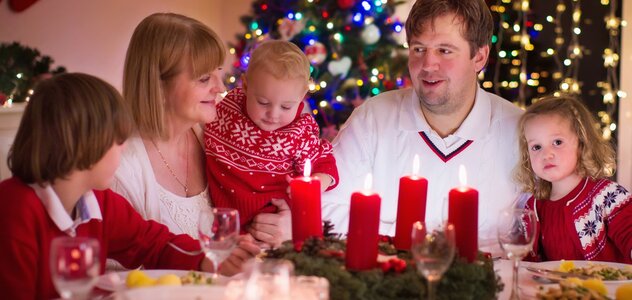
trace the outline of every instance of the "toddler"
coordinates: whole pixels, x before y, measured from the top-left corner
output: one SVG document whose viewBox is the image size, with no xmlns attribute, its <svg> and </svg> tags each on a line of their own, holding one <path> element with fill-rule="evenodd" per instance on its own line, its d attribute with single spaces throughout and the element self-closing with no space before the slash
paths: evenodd
<svg viewBox="0 0 632 300">
<path fill-rule="evenodd" d="M 302 176 L 305 160 L 311 158 L 313 174 L 321 180 L 322 191 L 334 188 L 339 178 L 330 142 L 319 138 L 319 128 L 310 114 L 301 114 L 303 106 L 302 100 L 308 89 L 310 74 L 310 62 L 298 47 L 290 42 L 274 40 L 265 42 L 253 51 L 247 71 L 242 79 L 243 88 L 232 89 L 218 106 L 218 120 L 205 125 L 205 139 L 209 188 L 213 206 L 237 208 L 239 212 L 242 228 L 246 228 L 258 213 L 276 211 L 273 199 L 287 199 L 288 177 Z"/>
<path fill-rule="evenodd" d="M 553 97 L 549 96 L 541 99 L 528 108 L 519 123 L 521 160 L 515 171 L 515 176 L 524 191 L 532 194 L 525 207 L 536 212 L 536 224 L 537 234 L 530 260 L 586 260 L 632 262 L 632 199 L 629 192 L 620 185 L 607 179 L 613 174 L 615 165 L 614 152 L 609 143 L 602 138 L 595 126 L 596 122 L 593 116 L 581 102 L 568 96 Z"/>
</svg>

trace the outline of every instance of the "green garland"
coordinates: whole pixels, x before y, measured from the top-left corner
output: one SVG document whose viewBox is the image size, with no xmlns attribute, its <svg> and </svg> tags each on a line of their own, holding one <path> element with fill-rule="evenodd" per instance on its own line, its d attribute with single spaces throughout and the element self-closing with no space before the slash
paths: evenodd
<svg viewBox="0 0 632 300">
<path fill-rule="evenodd" d="M 7 100 L 14 102 L 24 102 L 29 95 L 29 90 L 33 89 L 36 83 L 47 74 L 55 74 L 62 73 L 67 70 L 63 67 L 58 67 L 51 71 L 51 66 L 54 61 L 48 56 L 42 56 L 38 50 L 24 46 L 16 42 L 11 43 L 4 43 L 0 44 L 0 104 Z"/>
<path fill-rule="evenodd" d="M 340 300 L 355 299 L 375 300 L 380 299 L 426 299 L 426 280 L 418 273 L 409 252 L 397 252 L 389 242 L 380 242 L 380 252 L 387 255 L 397 253 L 397 257 L 405 262 L 405 268 L 399 270 L 383 266 L 368 271 L 356 272 L 350 272 L 345 269 L 344 252 L 346 245 L 346 241 L 335 235 L 330 234 L 331 225 L 326 222 L 324 238 L 308 238 L 303 245 L 295 245 L 290 241 L 286 241 L 277 249 L 269 250 L 266 254 L 266 258 L 287 259 L 294 263 L 296 275 L 313 275 L 327 278 L 330 284 L 330 299 Z M 494 272 L 492 259 L 479 254 L 479 261 L 471 264 L 459 259 L 455 259 L 450 268 L 444 275 L 438 285 L 437 292 L 437 299 L 452 299 L 456 300 L 479 299 L 495 299 L 503 287 L 499 276 Z"/>
</svg>

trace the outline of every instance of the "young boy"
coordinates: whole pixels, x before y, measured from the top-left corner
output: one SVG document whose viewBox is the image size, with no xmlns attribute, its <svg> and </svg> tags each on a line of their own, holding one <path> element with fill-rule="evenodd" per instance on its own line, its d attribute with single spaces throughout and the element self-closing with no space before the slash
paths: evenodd
<svg viewBox="0 0 632 300">
<path fill-rule="evenodd" d="M 146 268 L 212 270 L 212 263 L 202 255 L 190 256 L 177 251 L 171 244 L 187 251 L 197 251 L 200 244 L 187 235 L 173 235 L 165 226 L 153 221 L 145 221 L 124 198 L 108 189 L 118 164 L 124 141 L 132 131 L 131 117 L 125 109 L 121 96 L 112 86 L 93 76 L 75 73 L 60 75 L 39 83 L 25 111 L 8 158 L 9 165 L 14 177 L 0 183 L 0 241 L 0 290 L 6 299 L 48 299 L 58 297 L 52 282 L 49 262 L 51 242 L 56 236 L 89 237 L 99 240 L 101 252 L 100 263 L 102 272 L 107 258 L 113 258 L 127 268 L 137 268 L 142 265 Z M 259 251 L 254 244 L 242 241 L 241 248 L 232 253 L 239 259 L 229 259 L 231 265 L 221 267 L 238 268 L 243 260 Z"/>
<path fill-rule="evenodd" d="M 303 106 L 303 99 L 307 91 L 310 77 L 310 62 L 298 47 L 290 42 L 274 40 L 262 43 L 252 54 L 247 71 L 243 79 L 243 89 L 237 88 L 231 91 L 218 106 L 218 120 L 205 126 L 205 139 L 209 188 L 213 206 L 237 208 L 239 212 L 242 228 L 246 228 L 258 213 L 276 211 L 271 199 L 287 199 L 288 178 L 302 175 L 306 158 L 312 161 L 312 174 L 320 179 L 322 191 L 332 189 L 337 185 L 338 174 L 330 143 L 319 138 L 319 128 L 310 114 L 301 114 Z"/>
</svg>

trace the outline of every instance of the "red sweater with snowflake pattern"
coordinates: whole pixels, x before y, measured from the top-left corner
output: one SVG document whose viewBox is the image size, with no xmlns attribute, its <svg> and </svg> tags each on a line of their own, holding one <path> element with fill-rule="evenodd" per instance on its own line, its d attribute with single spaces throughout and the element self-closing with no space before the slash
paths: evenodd
<svg viewBox="0 0 632 300">
<path fill-rule="evenodd" d="M 242 227 L 248 225 L 256 215 L 262 212 L 273 212 L 277 210 L 271 203 L 271 199 L 278 198 L 288 200 L 286 175 L 293 177 L 302 175 L 305 160 L 309 158 L 312 162 L 312 173 L 322 173 L 330 175 L 334 182 L 328 189 L 334 188 L 338 181 L 338 173 L 332 151 L 331 143 L 319 138 L 319 127 L 310 114 L 300 114 L 288 125 L 273 131 L 263 131 L 247 115 L 245 109 L 246 95 L 242 89 L 237 88 L 230 91 L 222 102 L 217 106 L 218 117 L 216 121 L 206 124 L 204 134 L 210 196 L 214 207 L 230 207 L 238 210 Z"/>
</svg>

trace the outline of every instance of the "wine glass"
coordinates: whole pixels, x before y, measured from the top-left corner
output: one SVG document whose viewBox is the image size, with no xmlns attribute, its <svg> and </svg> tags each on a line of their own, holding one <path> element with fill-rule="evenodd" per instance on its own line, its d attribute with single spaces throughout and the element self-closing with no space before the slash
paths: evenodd
<svg viewBox="0 0 632 300">
<path fill-rule="evenodd" d="M 237 243 L 239 235 L 239 216 L 237 210 L 229 208 L 206 208 L 201 211 L 199 217 L 198 231 L 199 235 L 199 240 L 201 247 L 204 252 L 206 257 L 212 261 L 214 268 L 213 275 L 216 279 L 220 263 L 227 258 L 235 247 Z"/>
<path fill-rule="evenodd" d="M 499 216 L 497 234 L 500 245 L 507 258 L 513 261 L 513 275 L 512 290 L 510 299 L 520 299 L 518 289 L 518 270 L 521 259 L 531 251 L 535 236 L 535 225 L 536 219 L 535 214 L 532 210 L 522 209 L 510 209 L 501 211 Z"/>
<path fill-rule="evenodd" d="M 418 271 L 427 279 L 428 285 L 427 294 L 429 299 L 435 299 L 436 294 L 435 289 L 437 284 L 445 272 L 449 267 L 455 255 L 455 243 L 454 226 L 449 223 L 444 223 L 432 229 L 422 222 L 417 222 L 413 224 L 412 235 L 412 241 L 411 252 L 416 263 Z"/>
<path fill-rule="evenodd" d="M 53 282 L 62 299 L 80 299 L 87 298 L 92 289 L 96 283 L 99 275 L 101 266 L 100 259 L 100 247 L 97 239 L 85 237 L 75 237 L 62 236 L 53 239 L 51 244 L 50 261 L 50 269 Z"/>
</svg>

